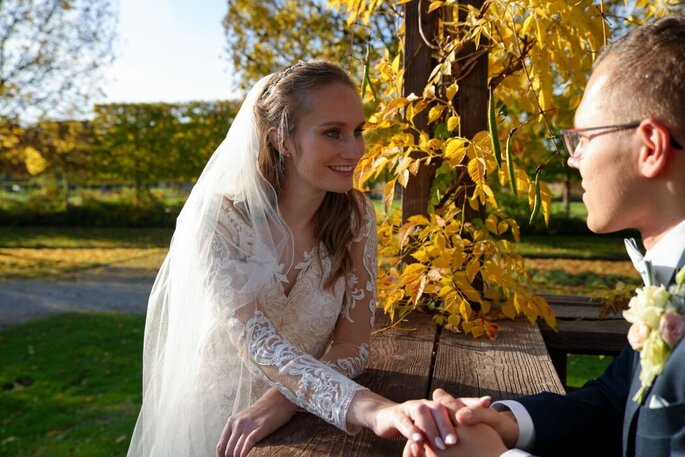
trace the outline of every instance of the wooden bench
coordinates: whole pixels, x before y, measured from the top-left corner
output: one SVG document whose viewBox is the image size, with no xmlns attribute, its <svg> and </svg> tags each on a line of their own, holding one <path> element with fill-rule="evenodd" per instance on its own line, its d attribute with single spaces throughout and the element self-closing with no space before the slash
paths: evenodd
<svg viewBox="0 0 685 457">
<path fill-rule="evenodd" d="M 599 318 L 599 305 L 591 301 L 590 297 L 565 295 L 543 295 L 549 303 L 556 316 L 558 333 L 543 323 L 540 324 L 540 331 L 555 368 L 562 382 L 566 388 L 567 360 L 567 354 L 609 355 L 616 356 L 627 342 L 627 334 L 630 324 L 620 315 L 611 315 L 603 318 Z"/>
</svg>

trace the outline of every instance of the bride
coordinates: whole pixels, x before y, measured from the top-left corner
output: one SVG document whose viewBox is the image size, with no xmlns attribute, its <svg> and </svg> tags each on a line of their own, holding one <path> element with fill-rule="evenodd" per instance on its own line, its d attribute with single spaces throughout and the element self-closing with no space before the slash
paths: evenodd
<svg viewBox="0 0 685 457">
<path fill-rule="evenodd" d="M 169 251 L 150 294 L 144 344 L 143 403 L 130 445 L 128 456 L 245 456 L 256 443 L 288 421 L 298 407 L 307 410 L 350 434 L 366 426 L 382 437 L 402 435 L 417 442 L 425 440 L 441 448 L 456 441 L 455 431 L 443 406 L 422 399 L 397 405 L 352 381 L 366 366 L 375 304 L 376 236 L 373 206 L 359 191 L 353 189 L 353 171 L 364 150 L 362 103 L 354 85 L 340 66 L 324 61 L 299 62 L 263 79 L 249 92 L 224 141 L 210 159 L 181 212 Z"/>
</svg>

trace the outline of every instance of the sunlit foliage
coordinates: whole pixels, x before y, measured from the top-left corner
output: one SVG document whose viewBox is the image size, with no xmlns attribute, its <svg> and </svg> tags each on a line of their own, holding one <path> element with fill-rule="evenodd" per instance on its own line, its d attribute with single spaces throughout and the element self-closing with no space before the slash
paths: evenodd
<svg viewBox="0 0 685 457">
<path fill-rule="evenodd" d="M 623 23 L 628 26 L 679 8 L 680 1 L 638 2 L 628 5 L 607 2 L 546 0 L 486 1 L 478 9 L 452 0 L 426 1 L 428 10 L 437 16 L 435 39 L 429 43 L 435 65 L 423 92 L 403 96 L 404 67 L 401 46 L 396 53 L 386 49 L 383 58 L 369 74 L 367 100 L 377 108 L 369 118 L 367 135 L 374 140 L 358 169 L 360 186 L 382 175 L 387 179 L 383 196 L 388 206 L 398 185 L 404 187 L 423 165 L 436 168 L 426 216 L 416 215 L 401 221 L 398 215 L 383 222 L 379 230 L 381 266 L 379 277 L 379 304 L 397 319 L 419 307 L 427 307 L 434 313 L 436 321 L 450 330 L 495 337 L 497 330 L 495 319 L 524 316 L 532 322 L 540 317 L 554 327 L 555 319 L 545 299 L 534 296 L 526 286 L 527 275 L 523 259 L 516 252 L 511 241 L 519 240 L 519 224 L 499 208 L 497 194 L 509 193 L 530 203 L 531 219 L 539 214 L 549 220 L 551 193 L 541 177 L 547 160 L 559 160 L 551 137 L 557 120 L 568 124 L 572 110 L 576 107 L 597 52 L 612 35 L 610 18 L 633 12 Z M 471 69 L 477 55 L 488 54 L 489 128 L 468 139 L 461 135 L 460 124 L 464 114 L 454 101 L 462 79 Z M 395 11 L 404 1 L 331 0 L 330 4 L 349 13 L 351 23 L 367 23 L 387 9 Z M 523 158 L 536 150 L 538 161 L 534 175 L 526 172 Z M 427 112 L 428 127 L 414 121 L 421 112 Z M 538 153 L 544 146 L 552 150 L 545 158 Z"/>
</svg>

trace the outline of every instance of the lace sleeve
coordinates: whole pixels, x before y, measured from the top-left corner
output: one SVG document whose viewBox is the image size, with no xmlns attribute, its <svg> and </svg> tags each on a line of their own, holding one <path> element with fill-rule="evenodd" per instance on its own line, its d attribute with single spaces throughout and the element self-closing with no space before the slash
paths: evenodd
<svg viewBox="0 0 685 457">
<path fill-rule="evenodd" d="M 377 237 L 375 213 L 370 200 L 364 199 L 364 213 L 360 233 L 351 246 L 354 264 L 353 270 L 346 276 L 346 287 L 344 307 L 334 333 L 333 342 L 329 350 L 322 359 L 332 367 L 349 377 L 354 378 L 363 372 L 368 361 L 370 336 L 373 329 L 376 296 L 377 258 Z"/>
<path fill-rule="evenodd" d="M 249 283 L 251 279 L 240 272 L 264 273 L 263 267 L 267 262 L 256 253 L 260 252 L 248 230 L 240 231 L 240 220 L 233 218 L 222 235 L 217 236 L 210 255 L 218 257 L 212 260 L 226 266 L 217 270 L 227 273 L 227 277 L 214 279 L 211 294 L 221 314 L 225 317 L 230 340 L 237 350 L 237 354 L 252 374 L 280 392 L 293 403 L 331 423 L 342 430 L 352 433 L 358 431 L 348 429 L 346 415 L 355 393 L 364 388 L 347 377 L 344 373 L 356 373 L 361 362 L 341 360 L 350 357 L 349 352 L 333 366 L 312 356 L 281 336 L 267 315 L 259 309 L 260 295 L 256 294 L 249 303 L 245 303 L 245 297 L 233 290 L 233 285 Z M 357 276 L 351 275 L 347 278 L 348 291 L 355 292 L 351 295 L 346 292 L 346 312 L 350 321 L 340 318 L 338 323 L 345 322 L 351 325 L 351 319 L 357 316 L 353 312 L 360 297 L 376 296 L 365 292 L 369 285 L 370 272 L 364 266 L 363 287 L 359 289 Z M 342 338 L 339 347 L 348 348 L 354 347 L 355 355 L 364 359 L 364 367 L 367 359 L 370 328 L 366 323 L 359 336 Z M 358 250 L 360 258 L 367 251 L 365 239 L 354 242 L 353 249 Z M 258 257 L 261 268 L 249 267 L 252 257 Z M 362 322 L 369 322 L 370 309 L 367 305 Z M 366 347 L 349 342 L 363 339 Z M 339 338 L 338 324 L 335 331 L 335 339 Z M 335 342 L 329 353 L 334 353 Z M 236 307 L 236 298 L 242 304 Z M 281 272 L 276 272 L 276 281 Z"/>
<path fill-rule="evenodd" d="M 229 319 L 229 325 L 233 341 L 250 372 L 274 387 L 293 403 L 347 432 L 357 432 L 348 429 L 346 421 L 347 411 L 355 393 L 364 388 L 337 371 L 294 346 L 279 336 L 268 318 L 258 310 L 245 326 L 238 318 Z"/>
</svg>

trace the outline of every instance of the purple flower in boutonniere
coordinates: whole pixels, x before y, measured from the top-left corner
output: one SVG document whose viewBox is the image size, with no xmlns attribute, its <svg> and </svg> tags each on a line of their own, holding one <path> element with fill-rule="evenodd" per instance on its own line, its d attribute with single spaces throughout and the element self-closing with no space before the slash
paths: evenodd
<svg viewBox="0 0 685 457">
<path fill-rule="evenodd" d="M 647 286 L 636 289 L 637 295 L 630 300 L 629 307 L 623 314 L 626 320 L 632 324 L 628 334 L 628 339 L 633 349 L 640 352 L 641 371 L 640 376 L 641 388 L 632 399 L 641 403 L 645 393 L 658 375 L 662 373 L 671 352 L 683 338 L 685 334 L 685 267 L 676 274 L 676 284 L 667 288 L 660 286 Z"/>
<path fill-rule="evenodd" d="M 662 338 L 672 351 L 676 347 L 685 334 L 685 316 L 684 316 L 672 311 L 667 311 L 661 317 L 659 330 Z"/>
</svg>

